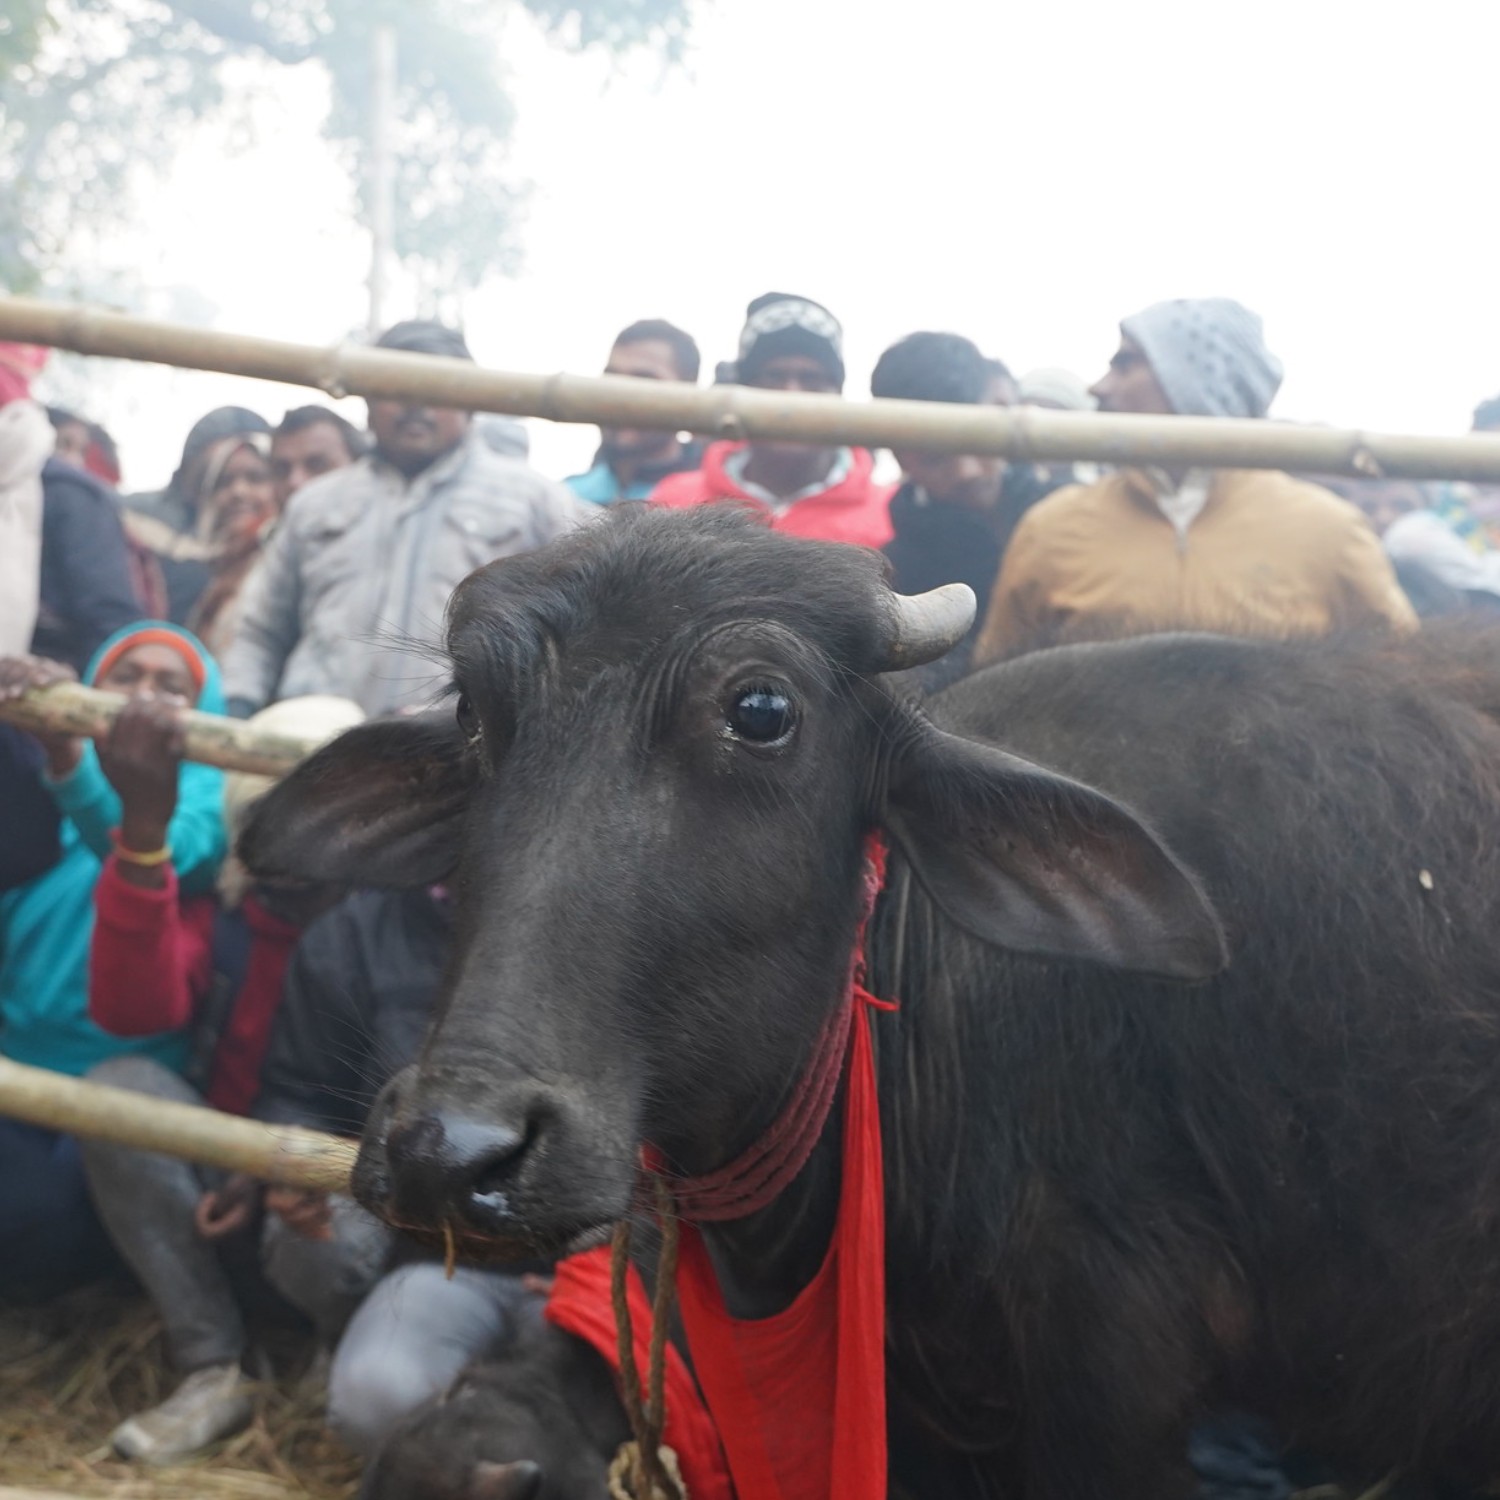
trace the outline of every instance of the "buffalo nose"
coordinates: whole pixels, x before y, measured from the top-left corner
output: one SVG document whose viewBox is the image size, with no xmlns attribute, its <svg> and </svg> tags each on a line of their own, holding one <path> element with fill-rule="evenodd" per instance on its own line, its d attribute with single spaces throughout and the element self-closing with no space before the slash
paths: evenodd
<svg viewBox="0 0 1500 1500">
<path fill-rule="evenodd" d="M 502 1233 L 511 1219 L 510 1187 L 536 1133 L 533 1127 L 518 1129 L 501 1124 L 485 1123 L 445 1112 L 428 1112 L 392 1127 L 386 1142 L 387 1169 L 393 1201 L 401 1220 L 434 1226 L 459 1220 L 481 1233 Z"/>
</svg>

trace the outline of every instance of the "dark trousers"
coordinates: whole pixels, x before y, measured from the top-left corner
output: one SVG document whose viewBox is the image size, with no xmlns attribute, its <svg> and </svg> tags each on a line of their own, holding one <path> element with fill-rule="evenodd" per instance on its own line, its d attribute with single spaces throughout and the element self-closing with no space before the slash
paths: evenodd
<svg viewBox="0 0 1500 1500">
<path fill-rule="evenodd" d="M 71 1136 L 0 1117 L 0 1300 L 29 1302 L 44 1300 L 98 1278 L 119 1264 L 90 1199 L 77 1143 Z"/>
</svg>

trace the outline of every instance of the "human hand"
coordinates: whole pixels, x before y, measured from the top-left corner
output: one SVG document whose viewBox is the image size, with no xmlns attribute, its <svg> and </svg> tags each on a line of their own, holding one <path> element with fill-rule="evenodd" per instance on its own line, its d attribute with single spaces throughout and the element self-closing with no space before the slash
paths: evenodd
<svg viewBox="0 0 1500 1500">
<path fill-rule="evenodd" d="M 306 1239 L 325 1242 L 332 1239 L 332 1224 L 331 1205 L 327 1193 L 284 1187 L 273 1186 L 267 1189 L 265 1200 L 267 1209 L 278 1216 L 292 1230 Z"/>
<path fill-rule="evenodd" d="M 77 675 L 71 666 L 45 658 L 30 656 L 0 657 L 0 703 L 17 700 L 32 688 L 43 688 L 64 682 L 77 682 Z M 70 734 L 32 731 L 46 753 L 49 773 L 55 780 L 62 779 L 76 769 L 82 750 L 82 739 Z"/>
<path fill-rule="evenodd" d="M 218 1240 L 243 1230 L 253 1221 L 259 1203 L 261 1184 L 246 1173 L 233 1173 L 217 1191 L 204 1194 L 195 1209 L 194 1224 L 200 1236 L 208 1240 Z"/>
<path fill-rule="evenodd" d="M 106 736 L 96 744 L 101 766 L 122 802 L 121 841 L 127 848 L 150 853 L 162 847 L 177 803 L 178 775 L 184 749 L 184 733 L 179 712 L 181 705 L 175 699 L 143 693 L 127 699 Z"/>
</svg>

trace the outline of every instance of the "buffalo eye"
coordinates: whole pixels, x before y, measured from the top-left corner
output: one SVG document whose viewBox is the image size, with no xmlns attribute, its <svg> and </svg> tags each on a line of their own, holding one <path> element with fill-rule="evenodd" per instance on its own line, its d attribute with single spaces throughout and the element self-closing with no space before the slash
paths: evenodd
<svg viewBox="0 0 1500 1500">
<path fill-rule="evenodd" d="M 791 702 L 785 694 L 773 688 L 758 686 L 741 691 L 730 704 L 727 716 L 728 727 L 735 737 L 750 744 L 772 747 L 785 744 L 790 738 L 796 722 Z"/>
<path fill-rule="evenodd" d="M 456 706 L 456 721 L 465 739 L 471 743 L 478 739 L 481 732 L 481 722 L 467 694 L 461 693 Z"/>
</svg>

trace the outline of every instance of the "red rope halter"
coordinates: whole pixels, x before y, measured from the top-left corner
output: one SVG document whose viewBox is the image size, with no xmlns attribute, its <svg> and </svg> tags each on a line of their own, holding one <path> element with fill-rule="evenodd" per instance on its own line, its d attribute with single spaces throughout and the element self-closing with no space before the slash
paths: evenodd
<svg viewBox="0 0 1500 1500">
<path fill-rule="evenodd" d="M 867 925 L 885 876 L 886 848 L 883 835 L 877 832 L 866 837 L 862 913 L 851 960 L 845 1000 L 834 1009 L 819 1032 L 810 1059 L 781 1112 L 756 1141 L 728 1164 L 696 1177 L 671 1175 L 659 1152 L 649 1146 L 643 1154 L 647 1171 L 667 1179 L 680 1217 L 691 1222 L 724 1222 L 746 1217 L 768 1206 L 802 1171 L 827 1123 L 846 1064 L 853 1021 L 862 1004 L 893 1011 L 896 1004 L 874 998 L 864 987 L 864 944 Z"/>
</svg>

